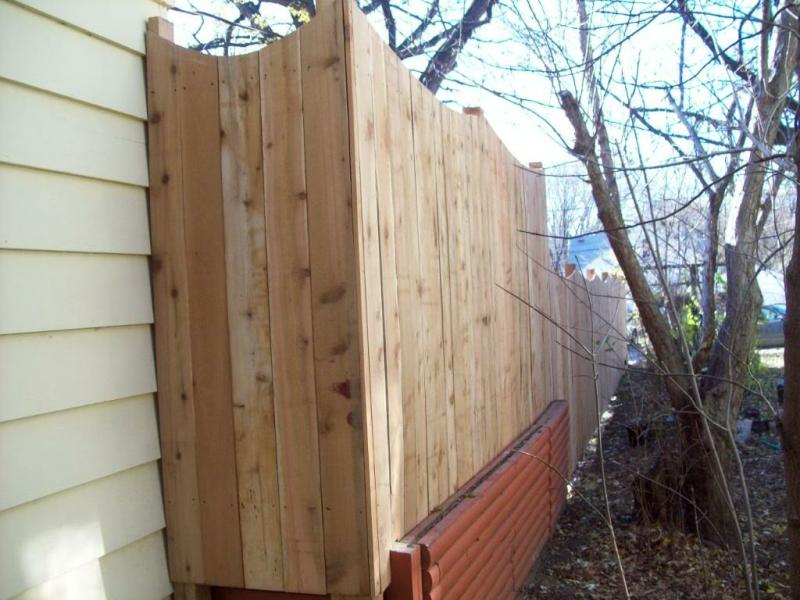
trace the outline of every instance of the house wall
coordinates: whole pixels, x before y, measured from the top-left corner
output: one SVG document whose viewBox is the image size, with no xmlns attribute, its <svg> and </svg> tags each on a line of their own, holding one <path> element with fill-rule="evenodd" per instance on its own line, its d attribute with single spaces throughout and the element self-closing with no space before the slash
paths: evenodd
<svg viewBox="0 0 800 600">
<path fill-rule="evenodd" d="M 148 261 L 150 251 L 146 190 L 144 35 L 147 17 L 163 14 L 163 6 L 151 0 L 27 0 L 16 2 L 0 0 L 0 598 L 160 599 L 171 595 L 163 536 L 164 521 L 158 469 L 159 449 L 154 394 L 156 389 L 151 331 L 153 318 Z"/>
</svg>

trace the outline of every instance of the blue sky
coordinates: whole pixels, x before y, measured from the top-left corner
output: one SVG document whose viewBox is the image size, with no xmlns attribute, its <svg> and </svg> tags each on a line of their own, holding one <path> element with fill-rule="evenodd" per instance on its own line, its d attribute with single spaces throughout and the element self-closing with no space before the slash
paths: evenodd
<svg viewBox="0 0 800 600">
<path fill-rule="evenodd" d="M 439 94 L 439 98 L 455 108 L 463 106 L 481 106 L 490 123 L 512 153 L 524 164 L 539 160 L 547 165 L 573 161 L 572 157 L 558 144 L 554 143 L 536 121 L 522 111 L 511 106 L 506 102 L 483 90 L 458 85 L 448 84 L 454 91 L 444 90 Z M 175 25 L 176 42 L 184 46 L 190 45 L 194 40 L 192 35 L 200 25 L 199 18 L 172 11 L 168 17 Z M 198 9 L 225 16 L 235 16 L 235 10 L 220 0 L 192 0 L 192 4 Z M 276 29 L 280 30 L 280 23 L 284 23 L 287 31 L 291 28 L 285 9 L 273 6 L 263 11 L 268 15 L 272 15 L 270 23 L 279 23 Z M 200 37 L 205 40 L 212 29 L 211 20 L 207 20 L 206 27 Z M 191 9 L 188 0 L 177 0 L 175 5 L 180 8 Z M 488 36 L 500 34 L 486 30 Z"/>
</svg>

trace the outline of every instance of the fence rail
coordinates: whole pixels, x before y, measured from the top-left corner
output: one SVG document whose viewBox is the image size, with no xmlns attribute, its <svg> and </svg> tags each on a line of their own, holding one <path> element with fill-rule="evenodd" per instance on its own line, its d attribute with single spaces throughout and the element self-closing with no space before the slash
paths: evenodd
<svg viewBox="0 0 800 600">
<path fill-rule="evenodd" d="M 546 238 L 523 233 L 547 231 L 542 169 L 520 166 L 480 115 L 456 113 L 435 100 L 397 60 L 350 1 L 328 0 L 309 24 L 256 54 L 221 59 L 189 52 L 151 34 L 148 40 L 150 193 L 159 396 L 170 567 L 174 581 L 295 592 L 377 596 L 389 584 L 389 548 L 534 422 L 555 397 L 570 401 L 572 462 L 597 419 L 588 351 L 617 366 L 624 360 L 621 337 L 610 335 L 607 323 L 624 330 L 622 284 L 614 279 L 562 279 L 550 273 Z M 611 394 L 619 371 L 599 365 L 600 403 Z"/>
</svg>

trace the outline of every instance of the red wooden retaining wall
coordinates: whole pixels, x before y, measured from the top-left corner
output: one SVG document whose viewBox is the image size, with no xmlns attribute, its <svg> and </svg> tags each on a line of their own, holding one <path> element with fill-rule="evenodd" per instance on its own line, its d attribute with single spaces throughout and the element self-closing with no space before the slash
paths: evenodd
<svg viewBox="0 0 800 600">
<path fill-rule="evenodd" d="M 536 424 L 529 429 L 463 487 L 439 510 L 413 530 L 393 550 L 391 556 L 392 582 L 385 595 L 386 600 L 511 599 L 524 582 L 535 560 L 552 533 L 566 499 L 566 479 L 569 463 L 569 422 L 567 402 L 557 401 L 551 404 Z"/>
</svg>

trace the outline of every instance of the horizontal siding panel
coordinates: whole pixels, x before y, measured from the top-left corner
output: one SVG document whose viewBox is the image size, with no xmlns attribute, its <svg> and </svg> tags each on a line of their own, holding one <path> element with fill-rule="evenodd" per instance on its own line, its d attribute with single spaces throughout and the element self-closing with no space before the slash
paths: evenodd
<svg viewBox="0 0 800 600">
<path fill-rule="evenodd" d="M 148 184 L 144 123 L 137 119 L 104 110 L 6 81 L 0 81 L 0 162 L 8 163 L 144 186 Z"/>
<path fill-rule="evenodd" d="M 144 395 L 0 424 L 0 511 L 136 466 L 159 459 L 159 449 L 154 399 L 152 395 Z"/>
<path fill-rule="evenodd" d="M 15 597 L 13 600 L 157 600 L 167 597 L 172 590 L 166 567 L 166 559 L 162 532 L 156 532 L 134 543 L 109 554 L 98 560 L 91 561 L 78 568 Z"/>
<path fill-rule="evenodd" d="M 60 22 L 70 25 L 87 33 L 113 42 L 141 54 L 145 53 L 144 38 L 144 22 L 151 16 L 164 16 L 165 11 L 159 3 L 148 0 L 114 0 L 114 10 L 109 10 L 108 0 L 16 0 L 19 4 L 24 5 L 43 14 L 49 15 Z"/>
<path fill-rule="evenodd" d="M 134 542 L 164 528 L 158 468 L 154 461 L 0 513 L 0 572 L 4 573 L 0 581 L 0 597 L 7 598 L 39 585 Z"/>
<path fill-rule="evenodd" d="M 155 392 L 156 386 L 151 331 L 148 325 L 0 336 L 0 422 L 91 404 Z"/>
<path fill-rule="evenodd" d="M 152 323 L 152 307 L 147 257 L 140 256 L 38 252 L 0 250 L 0 334 L 60 330 L 119 325 Z"/>
<path fill-rule="evenodd" d="M 150 254 L 148 217 L 145 188 L 0 164 L 0 248 L 64 251 L 101 252 L 135 254 Z"/>
<path fill-rule="evenodd" d="M 146 120 L 146 105 L 143 60 L 141 56 L 88 35 L 7 1 L 0 0 L 0 77 L 12 80 Z"/>
</svg>

